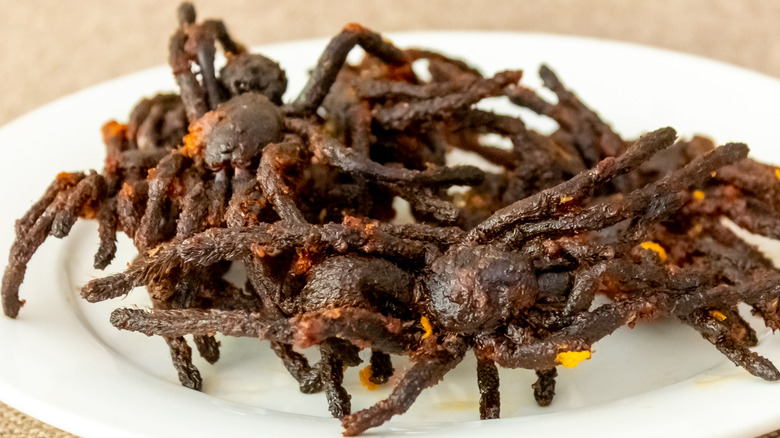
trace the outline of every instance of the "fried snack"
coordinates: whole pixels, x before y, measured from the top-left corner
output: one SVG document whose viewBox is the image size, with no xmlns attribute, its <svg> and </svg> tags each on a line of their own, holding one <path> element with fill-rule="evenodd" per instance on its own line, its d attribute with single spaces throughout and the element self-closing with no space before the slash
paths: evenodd
<svg viewBox="0 0 780 438">
<path fill-rule="evenodd" d="M 144 99 L 132 110 L 128 124 L 111 121 L 102 128 L 107 151 L 104 172 L 60 173 L 42 197 L 16 224 L 16 237 L 2 283 L 3 311 L 14 318 L 24 302 L 18 296 L 28 261 L 47 236 L 65 237 L 78 218 L 98 220 L 100 243 L 93 265 L 102 269 L 114 258 L 117 231 L 130 236 L 139 254 L 124 272 L 89 281 L 80 292 L 90 303 L 120 297 L 143 285 L 152 298 L 152 309 L 115 309 L 110 318 L 115 327 L 164 338 L 183 386 L 200 390 L 202 380 L 184 335 L 192 334 L 198 353 L 212 364 L 220 358 L 217 334 L 266 339 L 304 393 L 325 392 L 330 413 L 341 420 L 345 435 L 357 435 L 407 411 L 423 389 L 434 386 L 472 350 L 476 356 L 481 419 L 500 417 L 499 367 L 534 369 L 538 378 L 532 389 L 539 406 L 553 403 L 558 366 L 573 367 L 590 357 L 594 344 L 621 326 L 671 315 L 694 329 L 737 365 L 765 380 L 780 380 L 777 367 L 749 349 L 757 344 L 756 333 L 735 308 L 745 302 L 773 330 L 779 327 L 780 273 L 766 257 L 723 224 L 724 217 L 754 233 L 780 239 L 780 174 L 775 168 L 747 159 L 748 147 L 734 142 L 716 148 L 708 139 L 677 140 L 673 128 L 662 128 L 626 141 L 564 85 L 547 65 L 538 73 L 558 100 L 550 103 L 520 83 L 522 71 L 509 70 L 487 77 L 462 61 L 421 49 L 400 49 L 371 30 L 350 23 L 327 46 L 298 97 L 285 105 L 286 74 L 278 64 L 234 41 L 220 20 L 197 21 L 193 6 L 182 4 L 168 59 L 181 92 Z M 391 355 L 408 356 L 413 364 L 397 380 L 388 399 L 356 411 L 342 383 L 345 368 L 360 365 L 359 350 L 371 348 L 370 366 L 359 373 L 365 385 L 385 385 L 394 372 Z M 519 118 L 476 109 L 474 105 L 489 97 L 502 97 L 557 122 L 559 128 L 549 136 L 533 131 Z M 446 153 L 455 148 L 475 153 L 503 170 L 494 174 L 471 166 L 447 166 Z M 393 222 L 395 197 L 408 201 L 415 221 L 404 225 Z M 234 262 L 245 266 L 246 284 L 232 284 L 222 277 Z M 511 150 L 486 145 L 483 134 L 497 134 L 511 141 Z M 431 79 L 425 82 L 413 72 L 412 62 L 426 58 Z M 367 52 L 360 65 L 346 65 L 347 54 L 357 44 Z M 319 348 L 322 360 L 312 365 L 295 348 Z M 226 65 L 218 70 L 214 63 L 217 45 L 226 53 Z M 597 293 L 610 298 L 606 304 L 593 306 Z M 452 186 L 467 186 L 465 194 L 448 191 Z"/>
</svg>

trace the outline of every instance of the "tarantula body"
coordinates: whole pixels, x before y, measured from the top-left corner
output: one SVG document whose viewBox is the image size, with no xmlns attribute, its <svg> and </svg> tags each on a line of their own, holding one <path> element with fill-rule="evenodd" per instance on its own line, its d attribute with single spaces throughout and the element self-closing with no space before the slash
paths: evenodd
<svg viewBox="0 0 780 438">
<path fill-rule="evenodd" d="M 118 230 L 131 237 L 139 253 L 126 271 L 88 282 L 80 293 L 91 302 L 121 297 L 144 285 L 152 298 L 152 309 L 116 309 L 110 319 L 116 327 L 164 337 L 182 385 L 199 390 L 202 383 L 184 335 L 192 334 L 198 353 L 212 364 L 220 357 L 216 333 L 266 340 L 304 393 L 325 391 L 330 413 L 341 420 L 347 435 L 356 435 L 408 410 L 423 389 L 434 385 L 472 349 L 476 357 L 481 419 L 500 417 L 498 367 L 534 369 L 538 379 L 532 389 L 539 406 L 553 402 L 557 366 L 572 366 L 589 357 L 593 344 L 623 325 L 667 315 L 688 324 L 737 365 L 766 380 L 780 380 L 780 373 L 768 360 L 750 351 L 758 337 L 735 307 L 745 302 L 773 329 L 780 327 L 780 274 L 765 257 L 719 221 L 724 216 L 750 231 L 780 239 L 777 217 L 780 195 L 775 169 L 746 159 L 747 147 L 734 143 L 718 147 L 700 138 L 676 142 L 674 129 L 663 128 L 626 142 L 543 65 L 539 74 L 558 99 L 552 104 L 518 83 L 523 72 L 510 70 L 487 77 L 461 61 L 422 49 L 399 49 L 376 33 L 351 23 L 330 41 L 298 97 L 288 104 L 282 101 L 288 82 L 280 65 L 234 41 L 220 20 L 197 22 L 193 6 L 184 3 L 179 9 L 179 25 L 170 42 L 170 64 L 181 92 L 142 100 L 133 110 L 127 125 L 111 121 L 102 128 L 107 152 L 104 173 L 62 173 L 20 221 L 2 284 L 3 312 L 15 318 L 21 305 L 18 293 L 29 260 L 48 235 L 64 238 L 78 217 L 98 220 L 100 242 L 94 265 L 103 269 L 113 258 Z M 385 384 L 394 373 L 391 354 L 411 357 L 411 366 L 398 379 L 388 399 L 355 413 L 343 384 L 345 367 L 360 365 L 359 350 L 371 349 L 370 366 L 361 373 L 366 383 Z M 474 104 L 499 95 L 557 122 L 559 130 L 548 136 L 529 129 L 521 119 L 474 108 Z M 492 174 L 471 166 L 446 166 L 446 153 L 453 148 L 472 152 L 503 169 Z M 403 225 L 392 223 L 394 198 L 408 200 L 415 222 Z M 238 286 L 222 278 L 233 262 L 245 266 L 247 282 Z M 483 134 L 497 134 L 511 141 L 510 150 L 485 145 Z M 411 63 L 426 58 L 431 79 L 423 82 L 412 72 Z M 346 65 L 347 53 L 358 44 L 367 53 L 360 65 Z M 312 365 L 296 348 L 318 347 L 322 360 Z M 226 53 L 226 64 L 219 72 L 215 64 L 217 45 Z M 605 293 L 610 302 L 594 306 L 596 293 Z M 465 194 L 451 194 L 452 186 L 467 186 Z"/>
<path fill-rule="evenodd" d="M 430 265 L 430 273 L 423 281 L 426 297 L 429 303 L 428 312 L 445 331 L 459 333 L 476 333 L 493 330 L 507 321 L 513 316 L 520 315 L 534 304 L 539 294 L 539 285 L 531 261 L 523 252 L 502 250 L 496 245 L 480 245 L 475 247 L 466 246 L 453 248 Z"/>
</svg>

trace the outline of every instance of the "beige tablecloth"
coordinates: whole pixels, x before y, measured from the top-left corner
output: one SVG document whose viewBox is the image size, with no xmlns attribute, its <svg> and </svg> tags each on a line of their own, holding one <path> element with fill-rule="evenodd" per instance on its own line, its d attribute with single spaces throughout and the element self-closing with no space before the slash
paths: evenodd
<svg viewBox="0 0 780 438">
<path fill-rule="evenodd" d="M 384 32 L 410 30 L 459 29 L 535 31 L 600 37 L 646 44 L 710 57 L 780 77 L 780 0 L 665 0 L 643 1 L 611 0 L 500 0 L 484 1 L 426 0 L 337 0 L 318 2 L 300 0 L 204 1 L 196 2 L 201 16 L 223 17 L 236 37 L 251 45 L 296 39 L 334 35 L 346 22 L 355 21 Z M 0 125 L 41 105 L 82 88 L 128 73 L 166 62 L 167 39 L 174 25 L 175 0 L 138 0 L 131 2 L 116 0 L 83 0 L 76 2 L 45 0 L 0 0 L 2 11 L 0 30 Z M 0 437 L 61 437 L 70 436 L 0 404 Z"/>
</svg>

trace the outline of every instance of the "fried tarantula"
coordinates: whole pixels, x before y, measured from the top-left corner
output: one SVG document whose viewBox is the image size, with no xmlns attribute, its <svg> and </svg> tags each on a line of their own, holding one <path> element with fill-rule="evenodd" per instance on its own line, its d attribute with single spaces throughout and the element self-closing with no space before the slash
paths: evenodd
<svg viewBox="0 0 780 438">
<path fill-rule="evenodd" d="M 78 217 L 98 219 L 100 242 L 94 265 L 102 270 L 114 257 L 117 230 L 131 237 L 140 254 L 124 272 L 89 281 L 80 292 L 90 303 L 123 296 L 144 285 L 152 298 L 152 309 L 116 309 L 110 319 L 115 327 L 164 338 L 183 386 L 199 389 L 202 382 L 184 335 L 192 334 L 199 354 L 212 363 L 219 359 L 218 334 L 266 339 L 304 393 L 325 391 L 330 413 L 342 421 L 345 435 L 357 435 L 408 410 L 422 390 L 436 384 L 472 350 L 476 356 L 481 419 L 500 417 L 498 367 L 534 369 L 538 378 L 532 389 L 537 403 L 545 407 L 553 401 L 557 365 L 571 367 L 590 357 L 593 344 L 622 326 L 670 315 L 695 329 L 735 364 L 765 380 L 780 380 L 780 373 L 770 361 L 749 350 L 759 342 L 753 328 L 738 314 L 737 305 L 745 302 L 773 331 L 779 327 L 780 272 L 757 249 L 742 240 L 724 223 L 723 217 L 754 233 L 780 239 L 780 172 L 747 158 L 747 146 L 733 142 L 717 148 L 704 137 L 678 142 L 673 128 L 658 129 L 630 142 L 623 139 L 543 65 L 539 73 L 558 100 L 552 104 L 519 83 L 521 71 L 508 70 L 488 77 L 461 61 L 423 49 L 400 49 L 374 32 L 351 23 L 328 44 L 302 92 L 290 103 L 283 103 L 287 77 L 278 64 L 235 43 L 221 20 L 196 21 L 194 7 L 185 3 L 179 8 L 178 27 L 170 42 L 170 63 L 181 92 L 142 100 L 132 112 L 128 125 L 110 121 L 103 129 L 107 152 L 104 172 L 59 174 L 42 198 L 16 224 L 17 234 L 1 286 L 4 314 L 15 318 L 22 303 L 17 296 L 29 259 L 49 234 L 64 238 Z M 355 413 L 343 384 L 345 367 L 360 365 L 359 350 L 371 348 L 370 365 L 360 372 L 366 384 L 386 384 L 394 373 L 391 355 L 407 355 L 413 364 L 398 379 L 389 398 Z M 521 118 L 477 109 L 474 104 L 497 95 L 555 121 L 559 128 L 549 136 L 528 129 Z M 500 174 L 446 163 L 447 152 L 457 147 L 501 167 Z M 404 224 L 394 222 L 394 197 L 408 201 L 415 222 Z M 246 284 L 234 285 L 222 277 L 234 262 L 246 268 Z M 346 64 L 347 53 L 357 44 L 367 53 L 360 65 Z M 426 58 L 431 79 L 423 82 L 413 71 L 412 63 Z M 484 134 L 497 134 L 511 141 L 511 149 L 489 145 Z M 318 347 L 321 360 L 312 365 L 297 349 Z M 215 63 L 217 42 L 227 57 L 219 71 Z M 597 293 L 609 298 L 606 304 L 594 303 Z M 466 185 L 465 193 L 448 189 Z"/>
</svg>

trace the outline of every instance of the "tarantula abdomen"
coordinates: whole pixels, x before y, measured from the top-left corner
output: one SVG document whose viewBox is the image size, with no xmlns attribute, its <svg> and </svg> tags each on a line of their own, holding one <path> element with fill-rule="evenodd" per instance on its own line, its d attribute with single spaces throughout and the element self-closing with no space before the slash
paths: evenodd
<svg viewBox="0 0 780 438">
<path fill-rule="evenodd" d="M 246 168 L 254 162 L 263 148 L 270 143 L 279 141 L 282 137 L 283 117 L 278 107 L 265 96 L 255 92 L 251 92 L 239 95 L 218 106 L 216 110 L 207 113 L 193 124 L 189 135 L 185 138 L 184 153 L 194 157 L 202 153 L 204 162 L 209 168 L 218 169 L 230 164 L 234 167 Z"/>
<path fill-rule="evenodd" d="M 220 70 L 220 79 L 223 84 L 233 96 L 251 92 L 257 92 L 264 95 L 276 105 L 282 105 L 282 97 L 287 87 L 287 80 L 285 72 L 276 62 L 262 55 L 245 52 L 234 56 L 230 56 L 226 65 Z"/>
<path fill-rule="evenodd" d="M 529 260 L 522 253 L 505 251 L 495 245 L 481 245 L 476 247 L 464 246 L 453 248 L 430 265 L 430 273 L 425 280 L 425 288 L 430 296 L 429 311 L 434 318 L 446 331 L 465 333 L 473 333 L 493 329 L 508 318 L 515 312 L 529 308 L 536 300 L 539 293 L 539 288 L 535 274 Z"/>
</svg>

